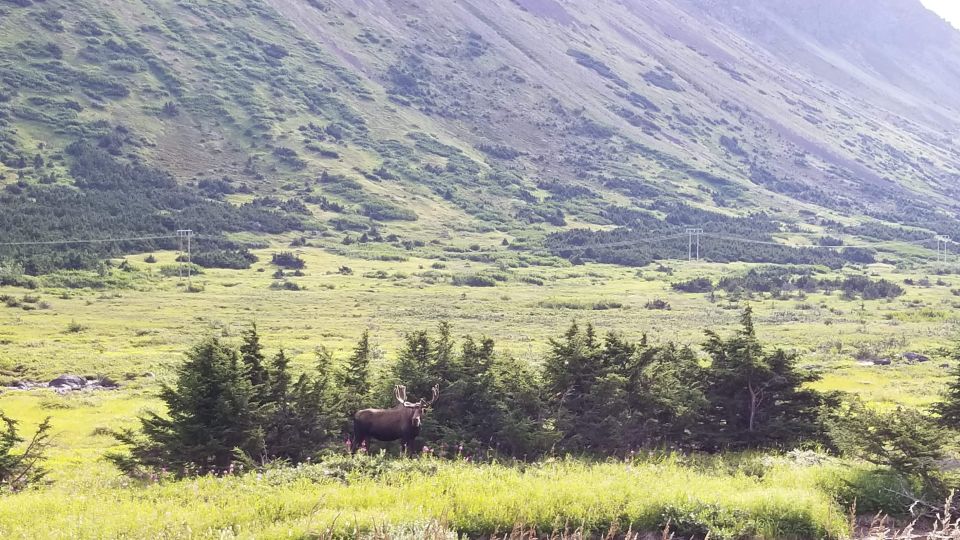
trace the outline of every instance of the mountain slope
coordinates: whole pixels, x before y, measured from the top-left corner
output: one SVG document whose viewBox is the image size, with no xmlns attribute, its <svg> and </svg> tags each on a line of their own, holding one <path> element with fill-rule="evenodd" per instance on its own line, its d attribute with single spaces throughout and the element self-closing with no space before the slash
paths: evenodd
<svg viewBox="0 0 960 540">
<path fill-rule="evenodd" d="M 298 213 L 305 228 L 334 228 L 341 236 L 372 229 L 428 238 L 447 230 L 502 230 L 531 238 L 572 226 L 622 226 L 668 232 L 685 225 L 714 224 L 728 232 L 745 228 L 723 220 L 764 211 L 766 240 L 780 227 L 807 223 L 811 230 L 881 237 L 876 228 L 854 227 L 866 218 L 960 236 L 956 217 L 960 195 L 960 155 L 956 152 L 960 35 L 913 0 L 810 2 L 679 0 L 601 2 L 534 0 L 389 1 L 385 0 L 112 1 L 6 0 L 0 4 L 0 172 L 8 186 L 5 204 L 20 206 L 19 191 L 76 183 L 75 160 L 63 150 L 82 138 L 120 162 L 132 160 L 166 171 L 201 196 L 289 212 L 288 198 L 308 203 Z M 27 219 L 0 232 L 14 241 L 38 237 Z M 204 225 L 182 216 L 152 232 Z M 885 235 L 914 240 L 917 233 L 884 230 Z"/>
</svg>

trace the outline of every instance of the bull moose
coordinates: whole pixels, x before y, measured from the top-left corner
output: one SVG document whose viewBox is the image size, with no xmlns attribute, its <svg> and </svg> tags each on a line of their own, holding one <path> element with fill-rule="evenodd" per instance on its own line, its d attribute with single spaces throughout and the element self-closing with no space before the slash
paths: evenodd
<svg viewBox="0 0 960 540">
<path fill-rule="evenodd" d="M 395 397 L 399 404 L 389 409 L 364 409 L 356 412 L 354 416 L 354 436 L 351 450 L 354 454 L 364 442 L 371 438 L 381 441 L 388 441 L 401 440 L 404 452 L 410 452 L 415 439 L 420 433 L 424 410 L 431 406 L 439 396 L 439 386 L 435 385 L 432 389 L 432 398 L 428 401 L 423 398 L 416 402 L 407 402 L 406 387 L 398 384 L 395 388 Z"/>
</svg>

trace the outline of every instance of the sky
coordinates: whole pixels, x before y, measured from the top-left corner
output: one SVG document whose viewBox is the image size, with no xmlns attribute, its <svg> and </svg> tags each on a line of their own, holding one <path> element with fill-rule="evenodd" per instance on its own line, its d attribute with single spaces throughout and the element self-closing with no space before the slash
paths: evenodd
<svg viewBox="0 0 960 540">
<path fill-rule="evenodd" d="M 929 9 L 937 13 L 942 17 L 952 23 L 956 27 L 960 30 L 960 0 L 921 0 L 924 5 Z"/>
</svg>

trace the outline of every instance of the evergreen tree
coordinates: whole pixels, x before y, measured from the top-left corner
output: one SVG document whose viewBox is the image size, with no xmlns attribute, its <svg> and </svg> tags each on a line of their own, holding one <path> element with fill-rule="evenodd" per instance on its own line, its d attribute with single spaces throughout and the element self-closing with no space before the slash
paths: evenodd
<svg viewBox="0 0 960 540">
<path fill-rule="evenodd" d="M 282 348 L 274 358 L 267 372 L 267 376 L 271 382 L 267 398 L 269 403 L 279 404 L 288 398 L 288 394 L 292 383 L 292 377 L 289 371 L 289 360 Z"/>
<path fill-rule="evenodd" d="M 545 425 L 549 417 L 543 393 L 543 385 L 535 370 L 527 363 L 511 357 L 504 357 L 495 360 L 492 370 L 499 413 L 499 424 L 495 438 L 501 453 L 525 459 L 535 459 L 549 450 L 558 440 L 556 431 L 547 429 Z"/>
<path fill-rule="evenodd" d="M 945 438 L 943 432 L 932 418 L 914 409 L 900 407 L 888 412 L 879 412 L 858 400 L 844 406 L 830 421 L 830 434 L 837 447 L 843 452 L 881 466 L 890 468 L 907 478 L 921 479 L 921 488 L 933 492 L 924 494 L 938 500 L 947 494 L 939 470 L 939 464 L 945 456 L 944 449 Z"/>
<path fill-rule="evenodd" d="M 366 406 L 370 391 L 370 362 L 372 354 L 369 335 L 369 331 L 365 330 L 343 369 L 340 378 L 340 384 L 344 399 L 344 406 L 350 415 L 357 411 Z"/>
<path fill-rule="evenodd" d="M 933 410 L 938 416 L 939 423 L 944 427 L 955 430 L 960 429 L 960 365 L 954 369 L 951 380 L 949 381 L 940 401 L 933 405 Z M 960 360 L 960 345 L 953 355 L 955 360 Z"/>
<path fill-rule="evenodd" d="M 271 372 L 272 387 L 271 402 L 271 412 L 266 429 L 266 446 L 269 458 L 286 460 L 295 463 L 302 462 L 333 441 L 341 421 L 341 417 L 331 404 L 335 402 L 330 394 L 329 379 L 325 376 L 314 378 L 302 373 L 294 382 L 288 370 L 289 362 L 282 349 L 273 360 Z"/>
<path fill-rule="evenodd" d="M 702 440 L 708 448 L 783 446 L 806 440 L 824 437 L 824 429 L 819 413 L 822 400 L 821 395 L 802 386 L 819 378 L 815 373 L 802 373 L 796 366 L 796 357 L 779 349 L 767 355 L 755 334 L 751 310 L 748 306 L 741 318 L 741 329 L 731 338 L 724 340 L 711 331 L 706 332 L 708 339 L 704 348 L 713 360 L 708 370 L 705 391 L 709 402 L 708 423 L 714 427 L 702 432 Z"/>
<path fill-rule="evenodd" d="M 438 326 L 438 337 L 433 341 L 432 356 L 431 362 L 433 373 L 437 380 L 433 384 L 440 384 L 442 388 L 447 386 L 453 381 L 458 378 L 459 368 L 454 350 L 455 344 L 452 335 L 451 325 L 446 321 L 442 321 Z"/>
<path fill-rule="evenodd" d="M 46 452 L 50 445 L 50 433 L 51 425 L 49 416 L 43 421 L 28 443 L 19 433 L 17 426 L 17 422 L 0 412 L 0 496 L 5 490 L 18 491 L 43 479 L 47 472 L 42 466 Z M 16 448 L 26 441 L 27 446 L 17 452 Z"/>
<path fill-rule="evenodd" d="M 461 367 L 459 379 L 450 384 L 444 396 L 444 407 L 448 415 L 453 416 L 445 427 L 456 429 L 460 439 L 476 450 L 496 447 L 494 439 L 502 421 L 503 411 L 498 400 L 496 384 L 492 370 L 494 362 L 494 340 L 485 337 L 479 342 L 468 336 L 462 343 L 459 363 Z M 440 415 L 437 419 L 442 420 L 444 415 Z"/>
<path fill-rule="evenodd" d="M 123 470 L 130 472 L 141 466 L 155 468 L 166 467 L 181 471 L 194 466 L 204 470 L 212 468 L 225 468 L 235 459 L 253 460 L 263 455 L 265 449 L 257 417 L 251 404 L 252 388 L 240 365 L 239 354 L 212 337 L 200 343 L 187 353 L 187 361 L 177 368 L 177 382 L 175 386 L 164 385 L 159 396 L 167 408 L 167 416 L 152 412 L 140 418 L 141 434 L 128 429 L 116 434 L 117 438 L 130 447 L 130 455 L 113 454 L 109 457 Z"/>
<path fill-rule="evenodd" d="M 584 332 L 575 321 L 560 340 L 550 339 L 550 351 L 544 364 L 544 382 L 550 405 L 553 410 L 556 428 L 561 437 L 559 444 L 562 449 L 578 453 L 591 448 L 596 427 L 588 424 L 596 421 L 597 416 L 601 411 L 592 410 L 591 392 L 595 383 L 606 374 L 593 327 L 589 324 Z"/>
<path fill-rule="evenodd" d="M 704 370 L 699 364 L 696 353 L 689 347 L 678 348 L 671 343 L 662 347 L 644 348 L 639 354 L 640 380 L 632 392 L 634 409 L 644 412 L 641 424 L 626 432 L 633 448 L 644 445 L 674 445 L 682 447 L 695 446 L 697 435 L 703 430 L 712 430 L 714 426 L 704 425 L 703 421 L 708 402 L 704 392 Z"/>
<path fill-rule="evenodd" d="M 252 402 L 257 403 L 264 403 L 268 398 L 270 391 L 270 382 L 268 369 L 265 365 L 265 359 L 255 323 L 243 333 L 243 342 L 240 348 L 240 353 L 244 368 L 244 373 L 253 391 Z"/>
<path fill-rule="evenodd" d="M 395 384 L 405 385 L 409 396 L 415 400 L 422 396 L 429 397 L 433 385 L 440 382 L 436 380 L 435 371 L 435 357 L 433 353 L 433 346 L 427 332 L 421 330 L 406 335 L 402 346 L 398 353 L 397 361 L 393 364 L 392 373 Z"/>
</svg>

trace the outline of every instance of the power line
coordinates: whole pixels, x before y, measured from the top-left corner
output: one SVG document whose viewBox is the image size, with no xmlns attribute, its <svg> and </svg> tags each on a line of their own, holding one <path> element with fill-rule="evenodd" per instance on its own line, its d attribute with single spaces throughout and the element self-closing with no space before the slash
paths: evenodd
<svg viewBox="0 0 960 540">
<path fill-rule="evenodd" d="M 560 250 L 582 250 L 600 247 L 614 247 L 631 246 L 641 244 L 655 243 L 675 239 L 687 237 L 687 232 L 676 234 L 666 236 L 653 238 L 621 241 L 603 244 L 577 245 L 560 246 L 554 248 Z"/>
<path fill-rule="evenodd" d="M 699 240 L 700 236 L 722 240 L 759 245 L 764 245 L 802 249 L 817 249 L 840 250 L 848 248 L 870 248 L 899 245 L 918 245 L 931 242 L 931 239 L 885 241 L 870 243 L 836 245 L 804 244 L 789 244 L 781 242 L 758 240 L 742 237 L 703 232 L 699 229 L 691 228 L 682 233 L 650 238 L 644 238 L 606 243 L 582 245 L 551 246 L 555 249 L 563 251 L 582 251 L 595 248 L 626 247 L 641 244 L 655 243 L 682 238 L 689 238 L 689 258 L 693 258 L 693 250 L 699 247 Z M 960 245 L 960 242 L 951 240 L 945 236 L 944 242 Z"/>
<path fill-rule="evenodd" d="M 178 235 L 159 235 L 157 236 L 129 237 L 123 238 L 89 239 L 67 240 L 33 241 L 11 242 L 0 242 L 0 246 L 23 246 L 46 245 L 86 244 L 95 243 L 101 243 L 122 242 L 147 240 L 170 239 L 178 238 Z"/>
<path fill-rule="evenodd" d="M 757 240 L 741 237 L 730 236 L 710 233 L 705 233 L 704 236 L 718 239 L 751 244 L 779 246 L 784 247 L 790 247 L 800 249 L 834 249 L 857 248 L 871 248 L 880 246 L 909 244 L 908 245 L 927 243 L 931 240 L 928 239 L 909 241 L 904 240 L 892 241 L 878 242 L 867 244 L 824 245 L 814 244 L 786 244 L 781 242 Z"/>
</svg>

